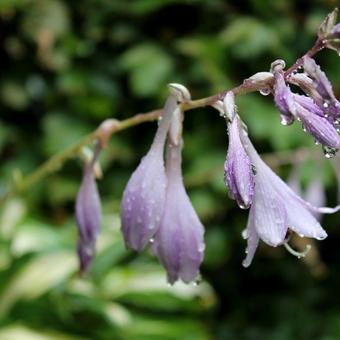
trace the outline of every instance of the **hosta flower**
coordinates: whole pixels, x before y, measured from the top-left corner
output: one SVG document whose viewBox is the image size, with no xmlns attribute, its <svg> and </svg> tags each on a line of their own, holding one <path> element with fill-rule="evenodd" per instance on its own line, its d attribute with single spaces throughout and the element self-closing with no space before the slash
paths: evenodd
<svg viewBox="0 0 340 340">
<path fill-rule="evenodd" d="M 159 225 L 165 202 L 165 195 L 167 180 L 165 172 L 163 156 L 164 148 L 167 132 L 169 128 L 172 116 L 177 107 L 176 96 L 170 95 L 165 105 L 162 118 L 159 125 L 156 135 L 150 149 L 137 168 L 131 177 L 124 191 L 121 206 L 121 211 L 122 229 L 126 245 L 129 248 L 139 251 L 143 250 L 155 233 Z"/>
<path fill-rule="evenodd" d="M 169 144 L 167 150 L 166 171 L 168 178 L 168 185 L 166 195 L 166 200 L 164 210 L 159 228 L 154 238 L 153 251 L 165 268 L 168 276 L 168 281 L 172 284 L 179 279 L 187 283 L 195 280 L 199 272 L 199 268 L 203 258 L 204 246 L 203 233 L 204 235 L 204 229 L 192 205 L 184 187 L 181 169 L 181 154 L 182 142 L 180 141 L 177 145 Z"/>
<path fill-rule="evenodd" d="M 293 95 L 290 89 L 286 84 L 282 72 L 278 71 L 279 72 L 274 72 L 275 83 L 274 84 L 274 99 L 275 103 L 279 110 L 281 114 L 281 121 L 282 125 L 289 125 L 293 123 L 295 119 L 294 115 L 291 111 L 294 102 Z"/>
<path fill-rule="evenodd" d="M 177 115 L 176 111 L 180 110 L 178 104 L 179 98 L 178 87 L 169 85 L 171 93 L 166 102 L 160 123 L 153 142 L 150 149 L 137 168 L 131 177 L 124 191 L 121 206 L 121 216 L 123 236 L 127 247 L 139 251 L 143 250 L 155 234 L 159 226 L 164 208 L 166 193 L 167 179 L 165 171 L 163 155 L 166 138 L 171 122 L 173 115 Z"/>
<path fill-rule="evenodd" d="M 324 111 L 335 119 L 340 118 L 340 102 L 336 98 L 333 91 L 332 86 L 325 73 L 321 70 L 320 66 L 316 64 L 315 60 L 305 55 L 304 59 L 304 65 L 303 63 L 304 70 L 313 81 L 313 85 L 316 90 L 324 100 L 323 107 Z"/>
<path fill-rule="evenodd" d="M 335 127 L 322 114 L 319 107 L 308 97 L 299 95 L 293 93 L 285 82 L 283 73 L 277 70 L 274 74 L 275 78 L 274 93 L 274 100 L 281 113 L 282 123 L 285 125 L 292 123 L 296 119 L 302 122 L 304 130 L 313 136 L 316 141 L 328 147 L 337 149 L 340 148 L 340 137 Z"/>
<path fill-rule="evenodd" d="M 94 162 L 86 165 L 81 185 L 76 200 L 76 218 L 79 230 L 78 252 L 80 263 L 80 268 L 81 272 L 85 272 L 87 269 L 91 261 L 95 251 L 95 243 L 100 230 L 101 218 L 101 204 L 93 172 L 93 166 Z"/>
<path fill-rule="evenodd" d="M 225 171 L 224 176 L 225 182 L 228 188 L 231 198 L 235 199 L 240 207 L 244 209 L 248 208 L 251 205 L 254 192 L 254 177 L 251 163 L 249 157 L 246 152 L 240 139 L 240 133 L 243 133 L 238 116 L 233 112 L 234 117 L 229 125 L 229 144 L 227 156 L 224 166 Z M 233 101 L 229 105 L 233 106 L 232 110 L 235 111 Z"/>
<path fill-rule="evenodd" d="M 275 247 L 284 243 L 288 229 L 292 230 L 302 237 L 304 236 L 314 238 L 321 240 L 325 238 L 327 234 L 313 215 L 313 213 L 333 213 L 339 210 L 339 207 L 333 208 L 318 208 L 305 201 L 290 189 L 262 160 L 254 148 L 247 136 L 244 134 L 242 139 L 252 163 L 256 166 L 255 187 L 255 192 L 252 207 L 251 205 L 245 236 L 248 242 L 246 258 L 243 263 L 245 267 L 249 266 L 252 260 L 260 238 L 267 244 Z"/>
</svg>

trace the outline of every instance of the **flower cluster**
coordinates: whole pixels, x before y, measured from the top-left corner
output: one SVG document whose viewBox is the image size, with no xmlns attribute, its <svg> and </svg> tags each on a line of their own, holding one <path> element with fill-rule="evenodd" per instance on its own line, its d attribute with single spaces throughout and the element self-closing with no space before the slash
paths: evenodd
<svg viewBox="0 0 340 340">
<path fill-rule="evenodd" d="M 251 263 L 260 240 L 273 247 L 284 245 L 291 253 L 300 257 L 307 252 L 298 253 L 288 246 L 289 236 L 293 231 L 301 237 L 308 237 L 322 240 L 328 235 L 319 222 L 321 214 L 332 213 L 340 210 L 340 205 L 334 208 L 320 207 L 325 199 L 320 176 L 311 184 L 303 198 L 274 173 L 258 154 L 249 138 L 247 128 L 240 118 L 235 101 L 235 93 L 254 89 L 254 83 L 262 94 L 273 94 L 275 104 L 279 111 L 282 125 L 290 125 L 297 121 L 301 122 L 304 130 L 314 138 L 316 144 L 322 144 L 326 157 L 333 158 L 340 147 L 340 103 L 335 96 L 330 81 L 312 57 L 313 53 L 307 53 L 304 57 L 299 59 L 293 67 L 285 71 L 285 62 L 279 59 L 272 63 L 270 72 L 260 72 L 249 78 L 238 88 L 206 99 L 215 99 L 213 103 L 203 99 L 196 102 L 209 104 L 218 109 L 227 122 L 229 141 L 227 155 L 224 166 L 224 180 L 231 198 L 237 201 L 240 208 L 249 210 L 248 222 L 242 236 L 247 240 L 246 257 L 243 262 L 243 266 L 248 267 Z M 186 283 L 193 281 L 197 278 L 204 253 L 204 229 L 192 205 L 184 187 L 181 167 L 183 142 L 183 107 L 191 103 L 190 93 L 184 86 L 177 84 L 169 84 L 170 94 L 165 104 L 152 145 L 129 180 L 123 194 L 121 205 L 121 227 L 127 248 L 140 252 L 150 245 L 153 253 L 166 268 L 169 284 L 181 280 Z M 101 221 L 100 202 L 93 173 L 94 165 L 100 149 L 97 148 L 91 162 L 86 163 L 83 179 L 76 203 L 76 214 L 80 236 L 78 247 L 81 271 L 86 270 L 92 258 Z M 317 43 L 314 48 L 325 47 L 340 51 L 340 24 L 336 25 L 337 9 L 326 18 L 319 30 Z M 102 138 L 98 137 L 98 145 L 105 146 L 111 130 L 105 125 L 102 129 Z M 299 87 L 301 91 L 296 93 L 291 90 L 291 85 Z M 111 121 L 110 126 L 119 124 L 115 121 Z"/>
<path fill-rule="evenodd" d="M 334 95 L 331 85 L 326 76 L 320 69 L 320 68 L 312 58 L 305 56 L 303 60 L 304 73 L 298 73 L 291 75 L 286 79 L 283 69 L 285 64 L 282 60 L 277 60 L 272 64 L 272 68 L 275 80 L 274 85 L 274 95 L 275 103 L 281 114 L 281 121 L 283 125 L 290 125 L 296 120 L 301 121 L 303 125 L 303 129 L 314 137 L 316 143 L 322 144 L 327 152 L 329 158 L 340 148 L 340 137 L 337 130 L 340 122 L 340 104 Z M 290 82 L 301 87 L 301 89 L 308 95 L 300 95 L 292 92 L 287 82 Z"/>
<path fill-rule="evenodd" d="M 203 227 L 197 215 L 192 206 L 184 187 L 181 169 L 182 129 L 183 113 L 180 108 L 180 102 L 191 99 L 187 89 L 180 85 L 170 84 L 171 93 L 166 102 L 156 135 L 149 151 L 131 177 L 124 192 L 121 207 L 122 230 L 127 247 L 139 251 L 143 250 L 147 245 L 151 244 L 153 253 L 160 261 L 167 271 L 169 283 L 173 283 L 179 279 L 187 283 L 196 279 L 203 256 L 204 247 L 203 232 Z M 166 144 L 166 161 L 164 165 L 164 150 Z"/>
<path fill-rule="evenodd" d="M 240 119 L 236 113 L 229 124 L 229 147 L 225 169 L 226 183 L 233 197 L 240 203 L 239 197 L 245 197 L 250 208 L 248 223 L 244 235 L 248 242 L 246 258 L 243 263 L 246 268 L 251 262 L 260 239 L 269 245 L 274 247 L 284 244 L 286 240 L 288 229 L 292 230 L 302 237 L 311 237 L 321 240 L 328 236 L 314 216 L 315 213 L 333 213 L 340 208 L 318 208 L 305 201 L 290 189 L 262 160 L 251 143 L 247 133 L 240 123 Z M 234 103 L 230 106 L 235 108 Z"/>
</svg>

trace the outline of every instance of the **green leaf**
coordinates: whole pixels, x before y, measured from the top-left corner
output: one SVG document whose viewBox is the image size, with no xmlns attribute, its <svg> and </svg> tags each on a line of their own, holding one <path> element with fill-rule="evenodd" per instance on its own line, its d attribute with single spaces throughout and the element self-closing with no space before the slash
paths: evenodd
<svg viewBox="0 0 340 340">
<path fill-rule="evenodd" d="M 159 91 L 159 88 L 166 85 L 166 83 L 170 81 L 168 78 L 173 68 L 173 61 L 161 48 L 154 45 L 143 44 L 132 48 L 129 50 L 121 57 L 120 62 L 122 68 L 127 70 L 130 74 L 130 84 L 132 89 L 135 94 L 142 97 L 151 95 Z"/>
<path fill-rule="evenodd" d="M 9 281 L 7 286 L 1 294 L 0 297 L 0 315 L 4 315 L 13 304 L 20 299 L 35 299 L 53 288 L 67 278 L 77 270 L 78 264 L 74 254 L 67 251 L 58 250 L 60 251 L 43 254 L 33 258 Z"/>
</svg>

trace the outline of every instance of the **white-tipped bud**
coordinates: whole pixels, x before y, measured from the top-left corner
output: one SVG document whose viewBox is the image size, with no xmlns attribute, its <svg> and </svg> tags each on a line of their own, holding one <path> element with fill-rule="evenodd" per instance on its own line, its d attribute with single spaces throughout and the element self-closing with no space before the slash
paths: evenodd
<svg viewBox="0 0 340 340">
<path fill-rule="evenodd" d="M 176 96 L 177 100 L 180 102 L 189 101 L 191 100 L 191 96 L 189 90 L 184 86 L 180 84 L 174 83 L 173 83 L 168 84 L 168 85 L 170 93 Z"/>
<path fill-rule="evenodd" d="M 279 59 L 275 60 L 275 61 L 271 63 L 271 67 L 270 70 L 271 72 L 275 72 L 282 71 L 286 66 L 286 65 L 285 61 L 281 59 Z"/>
<path fill-rule="evenodd" d="M 252 82 L 257 83 L 268 82 L 272 80 L 274 76 L 273 75 L 271 72 L 259 72 L 246 79 L 249 80 Z"/>
<path fill-rule="evenodd" d="M 223 111 L 225 112 L 226 118 L 228 118 L 232 122 L 237 112 L 237 108 L 235 104 L 235 96 L 233 92 L 231 91 L 229 91 L 225 96 L 223 102 Z"/>
</svg>

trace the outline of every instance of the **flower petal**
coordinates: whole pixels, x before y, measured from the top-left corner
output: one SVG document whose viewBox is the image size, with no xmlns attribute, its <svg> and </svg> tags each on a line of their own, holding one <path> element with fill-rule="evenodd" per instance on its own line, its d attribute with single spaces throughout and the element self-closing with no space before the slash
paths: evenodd
<svg viewBox="0 0 340 340">
<path fill-rule="evenodd" d="M 331 101 L 336 99 L 333 92 L 332 86 L 326 75 L 321 69 L 319 65 L 317 65 L 314 59 L 308 56 L 303 57 L 304 65 L 304 69 L 307 74 L 314 80 L 315 86 L 316 89 L 325 100 L 331 100 Z"/>
<path fill-rule="evenodd" d="M 255 177 L 255 196 L 252 208 L 254 211 L 255 227 L 259 237 L 268 244 L 275 247 L 283 243 L 286 235 L 288 226 L 287 223 L 287 216 L 285 207 L 279 195 L 272 188 L 271 178 L 267 176 L 261 167 L 256 164 L 257 170 L 257 174 Z"/>
<path fill-rule="evenodd" d="M 324 145 L 334 148 L 339 149 L 340 147 L 340 136 L 335 128 L 327 119 L 308 111 L 297 103 L 296 108 L 297 106 L 296 114 L 301 120 L 306 131 L 310 134 L 319 142 Z"/>
<path fill-rule="evenodd" d="M 259 243 L 259 239 L 260 239 L 257 233 L 255 227 L 254 210 L 252 207 L 249 212 L 249 215 L 246 230 L 247 245 L 246 252 L 246 257 L 241 264 L 245 267 L 249 267 L 252 261 Z"/>
<path fill-rule="evenodd" d="M 225 171 L 224 179 L 227 186 L 228 186 L 231 197 L 236 200 L 241 208 L 247 208 L 251 205 L 254 193 L 254 177 L 250 160 L 241 142 L 239 134 L 243 133 L 240 129 L 238 117 L 235 117 L 229 126 L 229 145 L 227 157 L 224 167 Z"/>
<path fill-rule="evenodd" d="M 163 155 L 164 146 L 167 134 L 170 127 L 172 117 L 175 111 L 179 109 L 175 95 L 169 95 L 163 111 L 163 115 L 161 120 L 153 142 L 149 151 L 132 175 L 124 191 L 121 206 L 121 211 L 122 229 L 125 241 L 127 247 L 139 251 L 144 249 L 159 227 L 164 206 L 167 181 L 164 164 Z"/>
<path fill-rule="evenodd" d="M 257 170 L 257 174 L 255 177 L 255 193 L 253 207 L 256 203 L 255 210 L 255 224 L 257 232 L 261 239 L 268 243 L 268 235 L 272 235 L 279 234 L 282 240 L 283 230 L 282 225 L 279 225 L 280 231 L 271 231 L 267 228 L 263 227 L 262 233 L 260 223 L 262 219 L 266 221 L 275 219 L 275 215 L 281 217 L 280 209 L 285 209 L 286 226 L 300 234 L 310 237 L 314 237 L 318 239 L 324 239 L 327 235 L 311 212 L 328 213 L 333 213 L 340 210 L 340 205 L 334 208 L 322 207 L 315 207 L 310 203 L 305 201 L 300 197 L 290 188 L 263 162 L 251 143 L 248 137 L 244 135 L 243 142 L 250 157 Z M 269 203 L 266 202 L 266 198 L 274 206 L 271 208 Z M 278 243 L 270 240 L 273 245 Z M 267 211 L 274 209 L 274 211 L 270 213 Z M 257 189 L 261 185 L 263 189 Z M 267 239 L 263 239 L 263 234 Z M 258 204 L 258 196 L 260 199 Z"/>
<path fill-rule="evenodd" d="M 156 234 L 153 246 L 154 252 L 166 269 L 168 274 L 168 281 L 173 284 L 178 278 L 187 283 L 196 279 L 203 258 L 204 244 L 203 237 L 204 229 L 196 213 L 193 208 L 184 188 L 181 171 L 181 145 L 168 147 L 167 162 L 168 187 L 167 190 L 165 207 L 160 226 Z"/>
<path fill-rule="evenodd" d="M 286 84 L 282 71 L 275 71 L 274 74 L 275 81 L 274 86 L 274 100 L 276 105 L 281 113 L 281 121 L 283 125 L 291 125 L 294 121 L 294 103 L 293 94 L 290 89 Z"/>
<path fill-rule="evenodd" d="M 85 167 L 84 175 L 76 201 L 76 218 L 79 229 L 80 238 L 78 244 L 78 253 L 80 261 L 80 266 L 81 272 L 86 271 L 92 259 L 95 249 L 96 240 L 100 229 L 101 219 L 101 203 L 93 173 L 93 167 L 91 163 Z"/>
</svg>

